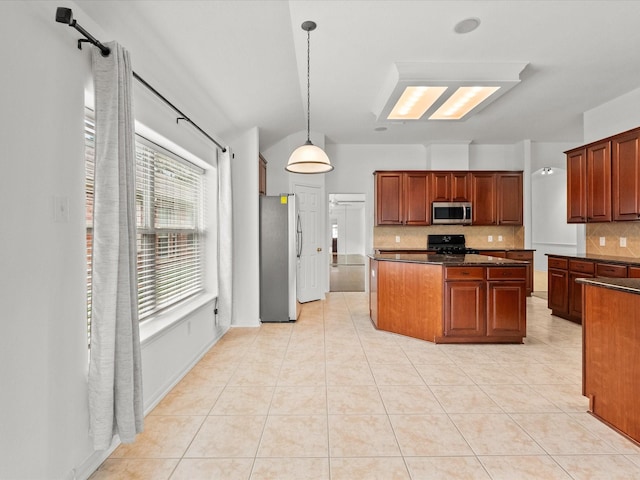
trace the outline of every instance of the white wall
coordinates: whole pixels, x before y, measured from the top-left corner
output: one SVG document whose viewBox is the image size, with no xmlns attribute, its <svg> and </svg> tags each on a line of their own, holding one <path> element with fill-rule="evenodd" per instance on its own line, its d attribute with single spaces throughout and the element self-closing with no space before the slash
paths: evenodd
<svg viewBox="0 0 640 480">
<path fill-rule="evenodd" d="M 234 237 L 233 246 L 233 311 L 232 326 L 260 326 L 259 311 L 259 181 L 258 175 L 259 141 L 259 133 L 257 128 L 252 128 L 232 141 L 234 157 L 232 161 L 233 213 L 233 233 Z"/>
<path fill-rule="evenodd" d="M 640 110 L 637 105 L 640 105 L 640 88 L 623 95 L 584 113 L 583 119 L 584 123 L 584 143 L 588 143 L 635 128 L 640 126 Z"/>
<path fill-rule="evenodd" d="M 0 93 L 2 164 L 0 179 L 0 199 L 5 206 L 0 214 L 2 246 L 0 250 L 0 386 L 0 479 L 85 479 L 104 457 L 105 452 L 94 453 L 88 432 L 86 314 L 86 266 L 84 172 L 84 90 L 91 82 L 89 48 L 76 49 L 77 32 L 54 21 L 57 6 L 69 6 L 82 25 L 99 38 L 118 38 L 111 32 L 106 32 L 75 3 L 62 1 L 1 2 L 0 56 L 8 67 L 0 70 Z M 146 341 L 142 347 L 144 401 L 147 411 L 221 333 L 213 324 L 213 306 L 209 302 L 164 333 Z M 134 91 L 135 115 L 150 127 L 209 162 L 213 157 L 212 145 L 186 125 L 175 125 L 175 115 L 135 86 Z M 130 49 L 135 68 L 143 63 L 148 66 L 156 54 L 138 44 Z M 176 83 L 163 93 L 180 106 L 189 94 L 188 85 Z M 68 199 L 68 220 L 55 223 L 53 215 L 53 197 Z M 206 112 L 197 113 L 206 120 Z"/>
</svg>

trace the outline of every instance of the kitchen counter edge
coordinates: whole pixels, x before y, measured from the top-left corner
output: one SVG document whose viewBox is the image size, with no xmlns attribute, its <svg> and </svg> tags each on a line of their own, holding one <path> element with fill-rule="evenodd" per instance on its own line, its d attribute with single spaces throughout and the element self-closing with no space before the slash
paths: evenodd
<svg viewBox="0 0 640 480">
<path fill-rule="evenodd" d="M 640 295 L 640 279 L 636 278 L 620 278 L 598 277 L 593 278 L 580 278 L 576 279 L 577 283 L 596 286 L 625 292 Z"/>
<path fill-rule="evenodd" d="M 505 266 L 523 266 L 529 263 L 524 261 L 474 254 L 456 255 L 430 254 L 406 253 L 397 253 L 395 254 L 387 253 L 385 254 L 372 254 L 366 255 L 371 259 L 379 261 L 386 261 L 410 263 L 431 264 L 437 264 L 445 266 L 492 266 L 496 265 Z"/>
</svg>

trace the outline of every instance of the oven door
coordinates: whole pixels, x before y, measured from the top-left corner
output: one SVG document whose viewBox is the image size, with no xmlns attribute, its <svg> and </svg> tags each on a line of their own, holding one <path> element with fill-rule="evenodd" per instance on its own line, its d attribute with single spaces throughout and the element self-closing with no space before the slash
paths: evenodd
<svg viewBox="0 0 640 480">
<path fill-rule="evenodd" d="M 466 202 L 433 202 L 432 207 L 432 224 L 455 224 L 470 225 L 472 220 L 471 204 Z"/>
</svg>

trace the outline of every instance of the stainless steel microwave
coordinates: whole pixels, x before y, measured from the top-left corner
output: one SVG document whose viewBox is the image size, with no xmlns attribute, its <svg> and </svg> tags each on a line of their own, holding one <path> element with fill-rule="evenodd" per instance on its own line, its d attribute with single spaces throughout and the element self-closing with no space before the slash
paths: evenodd
<svg viewBox="0 0 640 480">
<path fill-rule="evenodd" d="M 468 202 L 432 202 L 432 218 L 431 223 L 435 225 L 441 224 L 458 225 L 472 225 L 472 205 Z"/>
</svg>

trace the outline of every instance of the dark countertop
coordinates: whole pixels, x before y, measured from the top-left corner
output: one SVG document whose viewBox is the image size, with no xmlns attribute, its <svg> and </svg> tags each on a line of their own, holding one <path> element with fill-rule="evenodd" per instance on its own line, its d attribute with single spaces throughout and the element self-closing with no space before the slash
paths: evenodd
<svg viewBox="0 0 640 480">
<path fill-rule="evenodd" d="M 588 254 L 584 253 L 580 254 L 557 254 L 547 253 L 547 257 L 555 257 L 571 259 L 586 260 L 609 263 L 615 264 L 632 265 L 640 265 L 640 258 L 631 257 L 613 256 L 593 254 Z"/>
<path fill-rule="evenodd" d="M 419 253 L 429 251 L 429 249 L 425 248 L 381 248 L 377 247 L 373 250 L 377 251 L 394 252 L 392 251 L 413 252 Z M 535 249 L 517 248 L 489 248 L 469 246 L 466 247 L 482 251 L 500 251 L 498 252 L 507 251 L 530 251 L 535 252 Z"/>
<path fill-rule="evenodd" d="M 459 255 L 426 254 L 412 253 L 386 253 L 384 254 L 378 254 L 368 255 L 369 258 L 380 261 L 390 261 L 410 263 L 433 264 L 439 264 L 445 266 L 493 266 L 497 265 L 502 266 L 520 266 L 527 265 L 528 262 L 497 257 L 473 254 Z"/>
<path fill-rule="evenodd" d="M 640 278 L 614 278 L 596 277 L 594 278 L 580 278 L 576 279 L 577 283 L 585 284 L 622 291 L 640 295 Z"/>
</svg>

